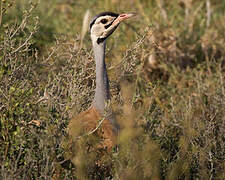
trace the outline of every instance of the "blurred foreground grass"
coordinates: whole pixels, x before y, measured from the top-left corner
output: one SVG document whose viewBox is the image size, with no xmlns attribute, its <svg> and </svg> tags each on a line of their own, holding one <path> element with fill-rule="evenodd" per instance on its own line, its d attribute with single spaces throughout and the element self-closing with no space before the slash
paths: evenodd
<svg viewBox="0 0 225 180">
<path fill-rule="evenodd" d="M 0 149 L 1 179 L 50 179 L 56 172 L 60 171 L 59 179 L 104 179 L 112 176 L 116 179 L 225 179 L 225 139 L 224 135 L 225 123 L 225 92 L 224 88 L 225 38 L 225 2 L 217 0 L 195 1 L 182 0 L 166 1 L 160 0 L 150 1 L 144 0 L 120 1 L 116 0 L 98 1 L 78 1 L 68 0 L 64 1 L 56 0 L 49 1 L 5 0 L 1 2 L 0 24 Z M 95 86 L 95 67 L 92 55 L 90 37 L 85 35 L 83 46 L 80 50 L 80 35 L 83 17 L 87 9 L 90 9 L 93 15 L 101 11 L 136 12 L 140 15 L 135 19 L 122 24 L 109 40 L 107 46 L 107 63 L 111 80 L 112 104 L 122 128 L 119 137 L 119 151 L 107 155 L 104 160 L 111 163 L 111 169 L 96 168 L 93 162 L 94 158 L 83 150 L 77 149 L 79 164 L 76 168 L 72 167 L 64 169 L 59 165 L 65 152 L 60 142 L 67 137 L 66 130 L 68 122 L 72 115 L 88 108 L 92 100 Z"/>
</svg>

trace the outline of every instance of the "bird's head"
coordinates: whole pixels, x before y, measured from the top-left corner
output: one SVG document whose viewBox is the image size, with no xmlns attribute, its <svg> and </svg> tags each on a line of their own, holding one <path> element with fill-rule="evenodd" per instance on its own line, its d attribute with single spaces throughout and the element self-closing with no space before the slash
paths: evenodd
<svg viewBox="0 0 225 180">
<path fill-rule="evenodd" d="M 98 44 L 102 43 L 113 33 L 120 23 L 121 22 L 124 20 L 134 16 L 136 14 L 132 13 L 118 14 L 111 12 L 104 12 L 95 16 L 92 20 L 90 24 L 90 26 L 91 38 L 93 42 Z"/>
</svg>

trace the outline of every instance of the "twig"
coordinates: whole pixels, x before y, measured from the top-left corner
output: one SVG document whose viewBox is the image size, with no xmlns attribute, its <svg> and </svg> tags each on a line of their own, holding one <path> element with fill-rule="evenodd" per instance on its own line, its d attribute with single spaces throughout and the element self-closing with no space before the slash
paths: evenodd
<svg viewBox="0 0 225 180">
<path fill-rule="evenodd" d="M 87 136 L 94 133 L 94 132 L 98 130 L 98 129 L 101 125 L 102 123 L 105 119 L 105 117 L 103 117 L 99 122 L 95 129 L 92 130 L 88 132 L 83 135 L 76 137 L 76 139 L 79 139 L 85 136 Z"/>
<path fill-rule="evenodd" d="M 162 16 L 165 22 L 167 22 L 168 18 L 167 17 L 167 13 L 165 9 L 165 6 L 164 1 L 160 0 L 157 0 L 157 3 L 160 10 Z"/>
<path fill-rule="evenodd" d="M 18 51 L 28 43 L 28 42 L 32 37 L 34 33 L 35 32 L 31 32 L 29 36 L 22 45 L 17 48 L 16 50 L 12 51 L 12 54 L 17 52 Z"/>
<path fill-rule="evenodd" d="M 210 177 L 209 178 L 210 180 L 213 179 L 213 171 L 214 167 L 213 162 L 212 152 L 210 150 L 209 155 L 210 169 Z"/>
<path fill-rule="evenodd" d="M 3 15 L 2 11 L 3 7 L 2 9 L 3 6 L 2 3 L 4 2 L 2 1 L 1 0 L 0 13 L 0 25 L 1 27 L 2 19 L 2 15 Z"/>
<path fill-rule="evenodd" d="M 209 27 L 210 26 L 211 16 L 211 7 L 210 0 L 208 0 L 206 1 L 207 15 L 207 19 L 206 26 Z"/>
<path fill-rule="evenodd" d="M 102 122 L 106 119 L 105 118 L 104 116 L 99 122 L 95 129 L 94 129 L 91 131 L 90 131 L 84 135 L 89 135 L 95 132 L 96 130 L 97 132 L 97 129 L 101 126 Z"/>
<path fill-rule="evenodd" d="M 57 50 L 58 50 L 59 46 L 58 47 L 53 49 L 53 50 L 49 55 L 45 61 L 48 62 L 48 61 Z"/>
</svg>

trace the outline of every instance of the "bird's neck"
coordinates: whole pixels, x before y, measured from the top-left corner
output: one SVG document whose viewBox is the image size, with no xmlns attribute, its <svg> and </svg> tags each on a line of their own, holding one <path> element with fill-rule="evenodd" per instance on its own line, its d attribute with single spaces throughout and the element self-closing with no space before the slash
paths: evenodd
<svg viewBox="0 0 225 180">
<path fill-rule="evenodd" d="M 94 107 L 98 109 L 101 113 L 104 113 L 104 110 L 106 102 L 110 99 L 109 86 L 109 84 L 107 72 L 105 61 L 105 42 L 98 44 L 97 43 L 93 43 L 94 52 L 94 56 L 96 64 L 96 86 L 94 99 L 93 104 Z"/>
</svg>

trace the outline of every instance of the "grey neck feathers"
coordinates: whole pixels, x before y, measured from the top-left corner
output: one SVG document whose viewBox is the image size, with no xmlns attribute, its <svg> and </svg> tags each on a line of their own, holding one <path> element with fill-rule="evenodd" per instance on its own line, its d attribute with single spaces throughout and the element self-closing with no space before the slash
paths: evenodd
<svg viewBox="0 0 225 180">
<path fill-rule="evenodd" d="M 100 113 L 104 113 L 104 110 L 106 102 L 110 99 L 109 86 L 109 84 L 107 72 L 105 61 L 105 42 L 98 44 L 93 42 L 94 54 L 95 61 L 96 65 L 96 86 L 94 100 L 92 105 L 100 111 Z"/>
</svg>

